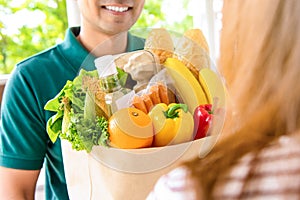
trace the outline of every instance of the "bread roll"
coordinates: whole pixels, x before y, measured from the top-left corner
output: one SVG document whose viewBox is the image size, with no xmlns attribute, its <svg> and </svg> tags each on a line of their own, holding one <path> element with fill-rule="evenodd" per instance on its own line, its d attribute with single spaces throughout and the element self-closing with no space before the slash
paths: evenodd
<svg viewBox="0 0 300 200">
<path fill-rule="evenodd" d="M 184 34 L 184 36 L 190 39 L 200 46 L 201 47 L 207 52 L 208 55 L 209 53 L 209 47 L 205 37 L 203 33 L 200 29 L 191 29 L 187 30 Z"/>
<path fill-rule="evenodd" d="M 174 57 L 175 57 L 183 62 L 189 69 L 197 79 L 198 80 L 199 71 L 203 68 L 211 66 L 210 65 L 209 48 L 206 40 L 201 30 L 199 29 L 191 29 L 187 31 L 186 31 L 182 37 L 179 40 L 176 47 L 175 46 Z"/>
<path fill-rule="evenodd" d="M 147 38 L 146 37 L 145 45 L 144 49 L 152 52 L 158 56 L 161 64 L 169 57 L 172 57 L 174 49 L 174 45 L 171 37 L 169 33 L 166 29 L 162 28 L 155 28 L 150 31 Z"/>
</svg>

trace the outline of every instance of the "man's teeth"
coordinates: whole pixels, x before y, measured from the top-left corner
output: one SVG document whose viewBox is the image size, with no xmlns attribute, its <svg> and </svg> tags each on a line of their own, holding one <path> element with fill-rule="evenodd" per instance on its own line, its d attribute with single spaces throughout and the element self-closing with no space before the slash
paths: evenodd
<svg viewBox="0 0 300 200">
<path fill-rule="evenodd" d="M 129 8 L 128 7 L 124 7 L 110 6 L 106 6 L 106 9 L 117 12 L 124 12 L 128 10 Z"/>
</svg>

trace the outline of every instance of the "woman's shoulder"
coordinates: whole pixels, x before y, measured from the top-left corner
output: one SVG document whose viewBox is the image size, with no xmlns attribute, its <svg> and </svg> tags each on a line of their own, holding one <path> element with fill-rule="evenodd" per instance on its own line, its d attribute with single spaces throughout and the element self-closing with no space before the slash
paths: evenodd
<svg viewBox="0 0 300 200">
<path fill-rule="evenodd" d="M 263 149 L 257 154 L 250 153 L 241 158 L 226 174 L 218 179 L 214 192 L 215 196 L 221 199 L 228 197 L 232 199 L 237 198 L 264 198 L 262 199 L 273 198 L 277 199 L 280 198 L 299 197 L 300 181 L 300 137 L 296 134 L 291 136 L 282 136 Z"/>
</svg>

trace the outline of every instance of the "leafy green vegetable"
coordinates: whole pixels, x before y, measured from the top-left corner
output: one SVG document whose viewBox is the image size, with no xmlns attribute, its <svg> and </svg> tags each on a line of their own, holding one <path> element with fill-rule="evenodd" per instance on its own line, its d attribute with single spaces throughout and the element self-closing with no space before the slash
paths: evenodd
<svg viewBox="0 0 300 200">
<path fill-rule="evenodd" d="M 47 121 L 47 130 L 49 137 L 53 143 L 57 140 L 58 136 L 69 141 L 72 145 L 72 148 L 76 150 L 85 150 L 89 153 L 94 145 L 99 145 L 108 146 L 109 133 L 107 131 L 108 124 L 107 120 L 103 117 L 96 116 L 94 102 L 94 98 L 86 94 L 90 94 L 83 85 L 83 77 L 87 76 L 94 77 L 98 77 L 98 74 L 96 70 L 90 71 L 81 70 L 78 76 L 72 81 L 67 81 L 66 84 L 60 92 L 52 99 L 48 101 L 44 108 L 46 110 L 57 112 Z"/>
<path fill-rule="evenodd" d="M 71 125 L 69 134 L 65 133 L 60 133 L 60 137 L 67 140 L 72 144 L 72 148 L 79 151 L 81 150 L 85 150 L 89 153 L 91 151 L 93 146 L 96 145 L 108 146 L 107 143 L 109 136 L 108 131 L 107 133 L 108 121 L 103 117 L 96 117 L 95 121 L 88 119 L 81 119 L 80 124 L 78 121 L 75 117 L 70 119 L 72 120 L 70 121 L 75 120 L 75 122 L 72 122 Z"/>
</svg>

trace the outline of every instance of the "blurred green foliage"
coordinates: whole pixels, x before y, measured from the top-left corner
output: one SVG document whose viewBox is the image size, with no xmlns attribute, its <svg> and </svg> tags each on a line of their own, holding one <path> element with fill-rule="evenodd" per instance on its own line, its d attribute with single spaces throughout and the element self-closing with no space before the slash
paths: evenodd
<svg viewBox="0 0 300 200">
<path fill-rule="evenodd" d="M 138 21 L 132 28 L 134 31 L 134 33 L 140 36 L 146 36 L 144 35 L 148 33 L 146 31 L 145 33 L 145 28 L 149 28 L 162 27 L 167 29 L 168 30 L 176 31 L 176 33 L 182 33 L 193 26 L 193 18 L 192 16 L 187 14 L 180 22 L 176 22 L 170 23 L 166 15 L 167 14 L 162 11 L 162 4 L 163 0 L 145 0 L 145 4 L 144 9 L 141 16 Z M 182 1 L 176 3 L 180 3 L 183 6 L 182 9 L 187 11 L 190 0 L 181 0 Z"/>
<path fill-rule="evenodd" d="M 13 69 L 16 63 L 19 62 L 25 58 L 45 49 L 62 40 L 63 38 L 68 24 L 67 19 L 66 7 L 65 0 L 49 0 L 45 1 L 33 0 L 25 0 L 20 3 L 16 7 L 11 6 L 11 1 L 0 0 L 0 12 L 4 13 L 7 15 L 11 15 L 23 10 L 30 11 L 30 12 L 37 11 L 42 11 L 45 15 L 45 21 L 36 27 L 31 27 L 25 26 L 19 27 L 17 32 L 12 34 L 12 33 L 7 32 L 8 28 L 7 26 L 15 26 L 13 25 L 9 25 L 5 26 L 5 23 L 0 18 L 0 47 L 1 51 L 0 58 L 0 73 L 10 73 Z"/>
<path fill-rule="evenodd" d="M 25 26 L 19 27 L 17 33 L 9 33 L 7 30 L 9 25 L 3 21 L 3 18 L 0 18 L 0 74 L 6 74 L 11 72 L 16 64 L 27 57 L 46 49 L 63 40 L 68 25 L 66 8 L 66 4 L 65 0 L 49 0 L 45 1 L 35 0 L 24 0 L 17 4 L 17 6 L 12 6 L 11 1 L 4 0 L 0 0 L 0 12 L 3 15 L 11 15 L 23 10 L 32 12 L 40 11 L 45 14 L 45 21 L 36 27 L 31 27 Z M 182 32 L 192 26 L 192 17 L 187 15 L 181 23 L 168 24 L 165 15 L 161 10 L 162 0 L 145 0 L 145 9 L 144 9 L 141 17 L 132 29 L 138 29 L 142 28 L 160 26 L 171 30 L 175 30 L 178 32 Z M 183 0 L 182 2 L 184 6 L 183 9 L 187 9 L 188 0 Z"/>
</svg>

